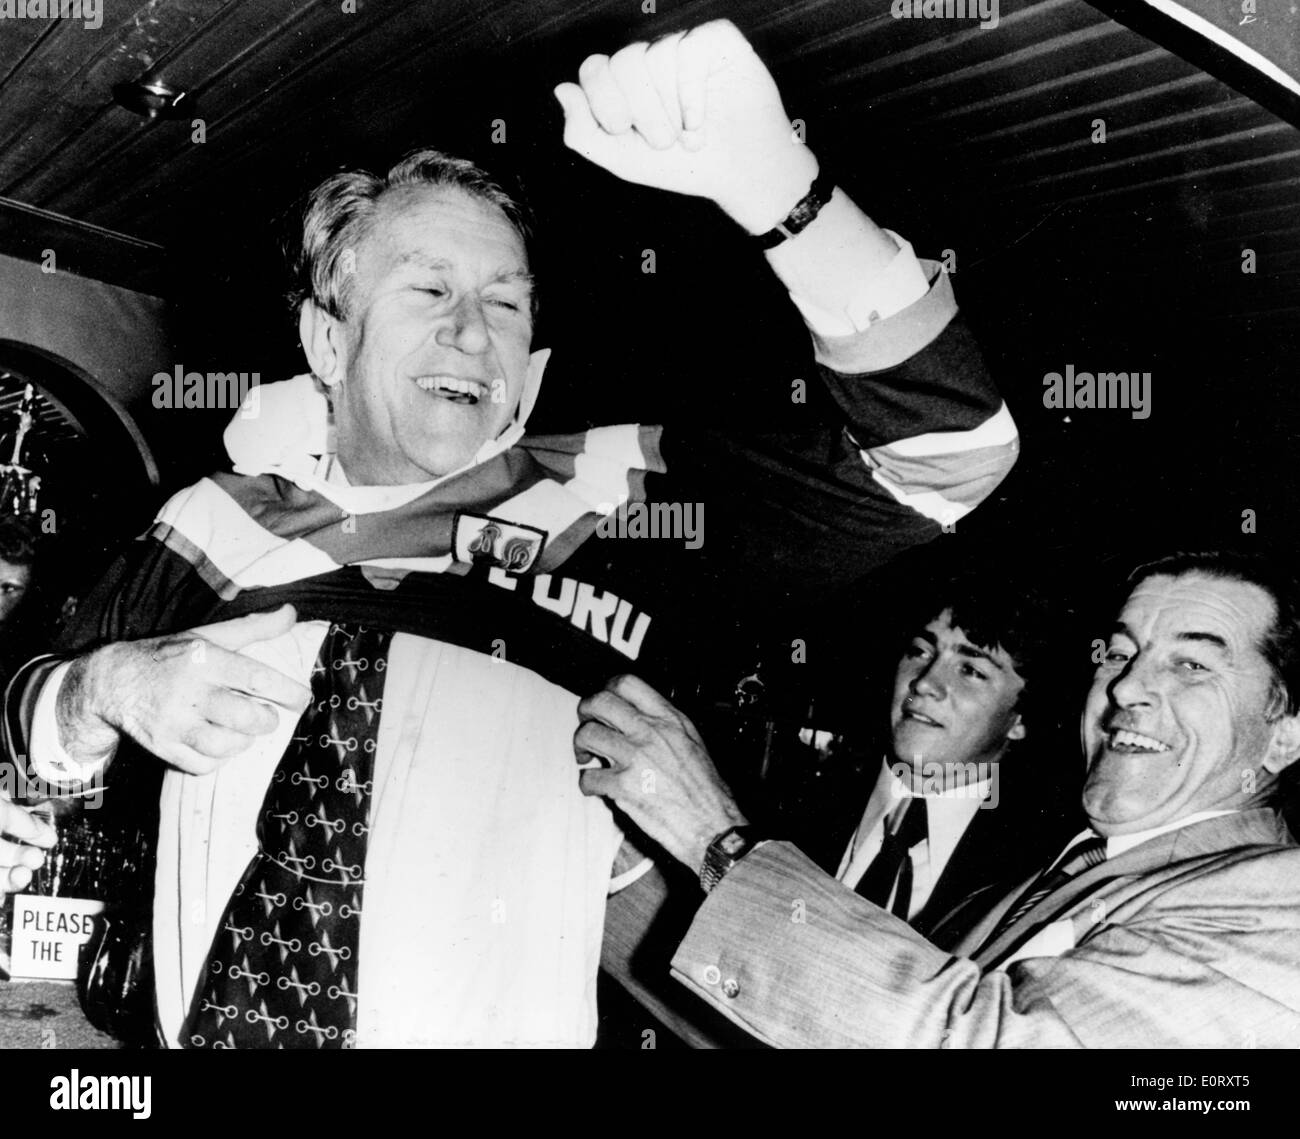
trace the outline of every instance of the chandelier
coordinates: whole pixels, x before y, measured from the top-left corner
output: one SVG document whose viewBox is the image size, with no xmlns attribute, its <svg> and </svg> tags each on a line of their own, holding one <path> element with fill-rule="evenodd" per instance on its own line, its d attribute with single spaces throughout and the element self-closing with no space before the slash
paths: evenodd
<svg viewBox="0 0 1300 1139">
<path fill-rule="evenodd" d="M 0 515 L 10 515 L 26 521 L 37 515 L 41 476 L 33 469 L 40 456 L 35 444 L 41 433 L 33 431 L 36 421 L 36 397 L 34 385 L 27 383 L 22 401 L 16 411 L 12 428 L 0 437 Z"/>
</svg>

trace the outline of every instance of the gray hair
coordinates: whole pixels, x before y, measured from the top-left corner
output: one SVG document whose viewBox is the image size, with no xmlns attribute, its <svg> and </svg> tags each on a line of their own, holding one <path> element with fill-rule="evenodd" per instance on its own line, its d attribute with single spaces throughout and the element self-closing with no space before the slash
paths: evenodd
<svg viewBox="0 0 1300 1139">
<path fill-rule="evenodd" d="M 534 228 L 530 211 L 477 164 L 427 147 L 411 151 L 381 177 L 364 170 L 341 171 L 327 178 L 310 192 L 301 213 L 301 228 L 289 252 L 291 283 L 288 299 L 295 315 L 307 299 L 338 320 L 347 319 L 355 266 L 345 254 L 357 248 L 371 230 L 381 197 L 390 190 L 406 186 L 456 187 L 501 209 L 528 251 Z M 534 316 L 537 305 L 535 291 L 532 304 Z"/>
</svg>

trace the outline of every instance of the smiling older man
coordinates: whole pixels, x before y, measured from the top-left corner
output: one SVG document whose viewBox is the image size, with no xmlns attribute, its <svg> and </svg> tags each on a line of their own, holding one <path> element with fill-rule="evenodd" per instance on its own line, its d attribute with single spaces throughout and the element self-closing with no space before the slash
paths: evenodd
<svg viewBox="0 0 1300 1139">
<path fill-rule="evenodd" d="M 179 493 L 80 612 L 73 659 L 36 662 L 11 690 L 10 745 L 49 779 L 85 780 L 131 744 L 166 762 L 153 929 L 159 1015 L 167 1041 L 204 1047 L 592 1043 L 595 985 L 607 891 L 621 883 L 620 831 L 605 804 L 580 795 L 570 759 L 577 696 L 632 665 L 658 676 L 678 676 L 694 652 L 692 636 L 737 598 L 760 605 L 795 587 L 856 577 L 961 516 L 997 485 L 1015 459 L 1015 430 L 959 323 L 945 276 L 871 222 L 827 179 L 793 130 L 771 77 L 736 28 L 724 21 L 584 62 L 577 83 L 559 86 L 567 145 L 625 180 L 711 199 L 755 238 L 812 328 L 823 378 L 844 411 L 845 426 L 761 449 L 711 435 L 680 439 L 634 425 L 549 437 L 524 435 L 547 355 L 532 350 L 533 297 L 524 212 L 479 168 L 433 151 L 416 152 L 381 178 L 355 171 L 327 179 L 307 204 L 297 274 L 301 338 L 313 375 L 258 390 L 226 434 L 233 467 Z M 648 500 L 709 502 L 710 542 L 675 557 L 596 532 L 616 506 Z M 0 848 L 9 885 L 21 888 L 40 854 L 22 842 Z M 13 839 L 49 842 L 13 805 L 0 804 Z"/>
<path fill-rule="evenodd" d="M 1294 1047 L 1300 1039 L 1300 849 L 1279 812 L 1284 771 L 1300 757 L 1300 587 L 1260 559 L 1213 553 L 1173 556 L 1137 569 L 1089 694 L 1081 725 L 1089 767 L 1082 802 L 1092 825 L 1039 874 L 1005 896 L 974 923 L 954 917 L 967 931 L 950 954 L 815 868 L 797 848 L 753 833 L 716 773 L 694 729 L 674 708 L 638 679 L 626 676 L 582 703 L 578 751 L 607 757 L 611 769 L 582 773 L 585 791 L 609 796 L 674 856 L 699 873 L 707 896 L 673 961 L 674 973 L 688 988 L 760 1040 L 780 1046 L 963 1047 Z M 632 902 L 637 884 L 615 906 Z"/>
</svg>

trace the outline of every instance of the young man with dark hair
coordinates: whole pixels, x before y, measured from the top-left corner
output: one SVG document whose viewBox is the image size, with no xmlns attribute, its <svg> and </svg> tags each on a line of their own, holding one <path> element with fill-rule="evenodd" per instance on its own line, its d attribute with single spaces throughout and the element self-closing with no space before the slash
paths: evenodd
<svg viewBox="0 0 1300 1139">
<path fill-rule="evenodd" d="M 832 871 L 841 881 L 922 931 L 930 932 L 949 911 L 976 891 L 1021 876 L 1038 863 L 1069 824 L 1057 790 L 1068 778 L 1065 772 L 1037 769 L 1021 754 L 1033 746 L 1025 738 L 1049 727 L 1037 693 L 1051 633 L 1061 629 L 1049 623 L 1050 609 L 1036 593 L 999 580 L 969 576 L 940 587 L 927 604 L 916 605 L 911 631 L 896 667 L 889 707 L 890 745 L 874 784 Z"/>
</svg>

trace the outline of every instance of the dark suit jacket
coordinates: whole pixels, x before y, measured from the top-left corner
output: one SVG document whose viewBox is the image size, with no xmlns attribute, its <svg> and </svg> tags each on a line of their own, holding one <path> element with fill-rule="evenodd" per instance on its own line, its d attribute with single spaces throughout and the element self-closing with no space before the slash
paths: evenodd
<svg viewBox="0 0 1300 1139">
<path fill-rule="evenodd" d="M 953 1047 L 1295 1047 L 1300 1044 L 1300 849 L 1276 811 L 1259 808 L 1203 821 L 1160 835 L 1081 874 L 1038 904 L 987 946 L 982 945 L 1028 881 L 999 900 L 949 954 L 825 874 L 788 843 L 769 843 L 747 856 L 704 901 L 673 961 L 674 975 L 707 1004 L 770 1045 L 784 1046 Z M 792 921 L 791 901 L 800 900 L 803 921 Z"/>
<path fill-rule="evenodd" d="M 1057 798 L 1043 795 L 1042 779 L 1030 782 L 1029 773 L 1013 770 L 1004 782 L 992 807 L 976 811 L 934 886 L 924 908 L 908 923 L 946 949 L 953 946 L 960 928 L 943 920 L 973 895 L 991 889 L 1009 890 L 1059 853 L 1064 843 L 1086 824 L 1077 808 L 1077 788 L 1070 787 L 1071 808 L 1062 807 Z M 843 854 L 856 829 L 874 785 L 866 785 L 850 812 L 841 807 L 824 828 L 828 835 L 793 835 L 795 843 L 831 875 L 836 873 Z"/>
<path fill-rule="evenodd" d="M 944 948 L 951 948 L 959 935 L 956 927 L 943 921 L 968 898 L 995 889 L 1001 894 L 1040 869 L 1080 827 L 1052 809 L 1012 801 L 991 809 L 977 810 L 922 909 L 908 924 Z"/>
<path fill-rule="evenodd" d="M 967 828 L 935 885 L 924 907 L 908 924 L 932 940 L 943 918 L 969 897 L 996 885 L 1008 887 L 1031 873 L 1050 856 L 1045 848 L 1049 845 L 1037 833 L 1027 836 L 1015 817 L 995 809 L 978 811 Z"/>
</svg>

